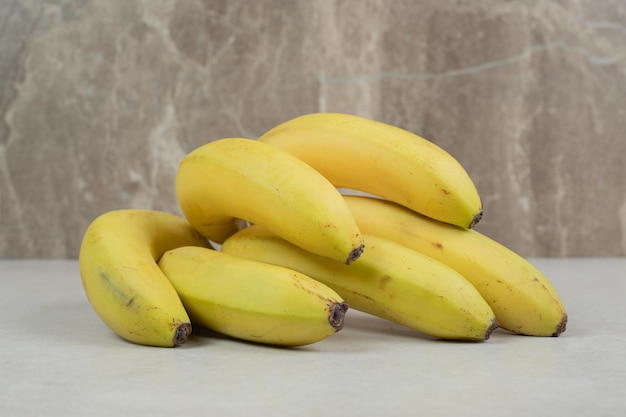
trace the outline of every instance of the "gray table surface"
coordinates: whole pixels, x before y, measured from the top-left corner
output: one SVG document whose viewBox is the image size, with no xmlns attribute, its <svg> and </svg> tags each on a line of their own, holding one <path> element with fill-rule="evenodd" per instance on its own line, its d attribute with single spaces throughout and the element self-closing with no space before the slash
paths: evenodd
<svg viewBox="0 0 626 417">
<path fill-rule="evenodd" d="M 447 342 L 432 340 L 405 328 L 351 309 L 342 331 L 319 343 L 304 348 L 286 349 L 245 343 L 208 333 L 194 335 L 184 346 L 173 349 L 136 346 L 117 337 L 99 319 L 83 294 L 76 260 L 0 260 L 0 416 L 192 416 L 209 415 L 232 416 L 420 416 L 622 416 L 626 414 L 626 259 L 580 259 L 530 259 L 551 279 L 563 299 L 569 314 L 568 330 L 559 338 L 538 338 L 518 336 L 498 330 L 484 343 Z"/>
</svg>

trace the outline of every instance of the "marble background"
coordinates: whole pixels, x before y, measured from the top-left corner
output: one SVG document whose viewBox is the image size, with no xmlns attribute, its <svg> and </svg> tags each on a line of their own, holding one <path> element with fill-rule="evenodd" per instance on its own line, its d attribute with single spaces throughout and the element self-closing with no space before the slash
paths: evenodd
<svg viewBox="0 0 626 417">
<path fill-rule="evenodd" d="M 477 229 L 526 256 L 626 256 L 626 3 L 622 0 L 476 0 L 250 0 L 0 0 L 0 258 L 76 258 L 83 231 L 94 217 L 107 210 L 125 207 L 155 208 L 179 213 L 174 191 L 174 175 L 183 155 L 204 142 L 228 136 L 256 137 L 279 122 L 304 113 L 322 111 L 355 113 L 401 126 L 434 141 L 459 159 L 475 181 L 485 204 L 485 216 Z"/>
</svg>

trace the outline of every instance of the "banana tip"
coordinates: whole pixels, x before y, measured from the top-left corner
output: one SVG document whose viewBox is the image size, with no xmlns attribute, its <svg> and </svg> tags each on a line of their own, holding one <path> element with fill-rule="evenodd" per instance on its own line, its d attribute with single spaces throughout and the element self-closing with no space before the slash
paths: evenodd
<svg viewBox="0 0 626 417">
<path fill-rule="evenodd" d="M 360 246 L 352 250 L 349 255 L 346 261 L 346 264 L 349 265 L 356 260 L 361 256 L 364 250 L 364 244 L 361 244 Z"/>
<path fill-rule="evenodd" d="M 566 330 L 566 328 L 568 318 L 566 314 L 559 323 L 555 331 L 552 335 L 553 337 L 557 337 L 561 334 Z"/>
<path fill-rule="evenodd" d="M 192 331 L 192 327 L 190 323 L 180 323 L 176 328 L 174 337 L 172 341 L 174 346 L 175 347 L 179 346 L 185 343 Z"/>
<path fill-rule="evenodd" d="M 335 302 L 331 304 L 330 309 L 329 321 L 332 327 L 337 331 L 341 330 L 343 327 L 345 315 L 349 308 L 347 302 Z"/>
<path fill-rule="evenodd" d="M 476 225 L 477 224 L 479 223 L 483 216 L 483 210 L 480 210 L 473 218 L 468 227 L 470 229 L 474 228 Z"/>
<path fill-rule="evenodd" d="M 484 340 L 488 340 L 493 332 L 494 331 L 499 327 L 499 324 L 495 318 L 494 318 L 491 323 L 491 324 L 487 329 L 484 335 Z"/>
</svg>

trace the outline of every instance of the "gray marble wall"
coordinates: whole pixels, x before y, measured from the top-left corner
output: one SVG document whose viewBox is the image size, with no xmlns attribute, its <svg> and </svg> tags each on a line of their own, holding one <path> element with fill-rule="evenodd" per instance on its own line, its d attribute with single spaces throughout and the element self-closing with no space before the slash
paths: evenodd
<svg viewBox="0 0 626 417">
<path fill-rule="evenodd" d="M 181 157 L 201 143 L 227 136 L 257 137 L 275 124 L 300 114 L 324 110 L 354 113 L 399 125 L 434 141 L 459 158 L 475 181 L 485 203 L 485 216 L 478 229 L 526 256 L 626 256 L 626 67 L 626 3 L 622 0 L 477 0 L 249 0 L 0 0 L 0 258 L 76 258 L 84 229 L 95 216 L 107 210 L 124 207 L 151 208 L 179 212 L 174 192 L 174 176 Z"/>
</svg>

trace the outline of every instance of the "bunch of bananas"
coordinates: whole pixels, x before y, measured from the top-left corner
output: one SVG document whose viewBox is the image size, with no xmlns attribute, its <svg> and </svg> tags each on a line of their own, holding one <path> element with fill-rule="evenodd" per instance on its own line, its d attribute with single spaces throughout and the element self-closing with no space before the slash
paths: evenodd
<svg viewBox="0 0 626 417">
<path fill-rule="evenodd" d="M 513 333 L 535 336 L 558 336 L 566 329 L 567 315 L 562 302 L 548 279 L 524 258 L 472 228 L 482 218 L 482 205 L 476 187 L 460 163 L 440 147 L 406 130 L 351 114 L 315 113 L 292 119 L 268 131 L 257 140 L 231 137 L 213 141 L 190 152 L 180 164 L 176 180 L 176 193 L 184 218 L 165 212 L 137 209 L 115 210 L 99 215 L 86 230 L 78 257 L 84 292 L 100 317 L 118 336 L 135 343 L 153 346 L 178 346 L 185 342 L 196 325 L 242 340 L 296 347 L 317 342 L 341 330 L 349 307 L 398 323 L 437 339 L 484 341 L 498 326 Z"/>
</svg>

